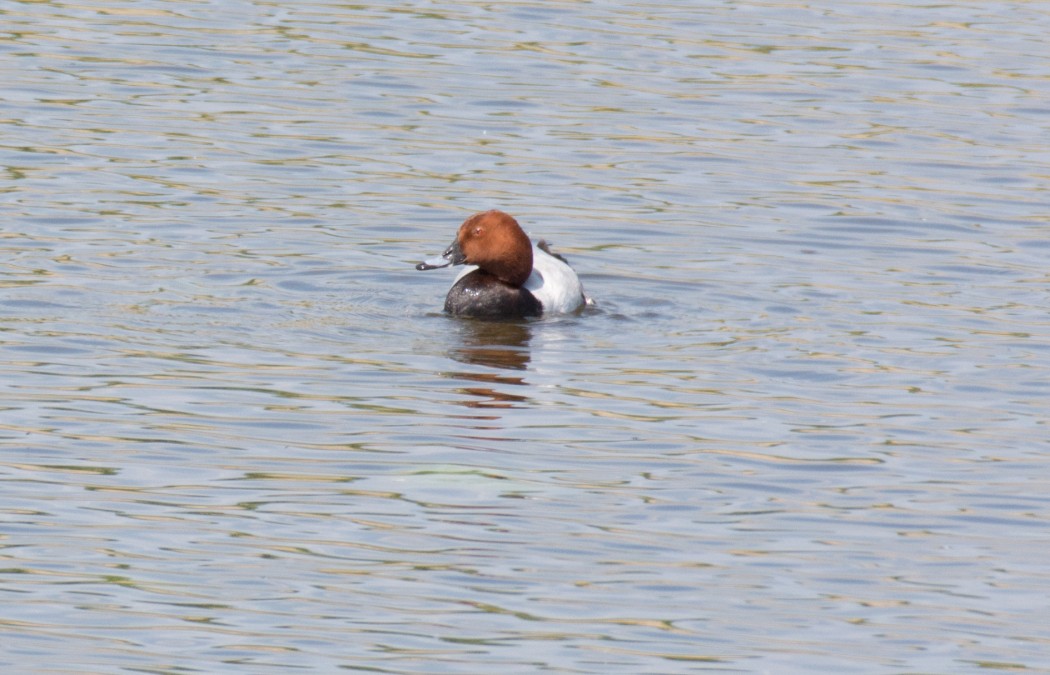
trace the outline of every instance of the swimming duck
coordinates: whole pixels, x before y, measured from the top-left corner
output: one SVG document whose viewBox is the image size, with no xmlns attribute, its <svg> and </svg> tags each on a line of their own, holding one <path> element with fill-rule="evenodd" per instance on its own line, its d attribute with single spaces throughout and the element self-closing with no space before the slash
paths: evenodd
<svg viewBox="0 0 1050 675">
<path fill-rule="evenodd" d="M 454 316 L 496 318 L 519 318 L 573 312 L 589 302 L 584 293 L 578 276 L 562 257 L 552 253 L 544 240 L 534 245 L 514 218 L 500 210 L 490 210 L 472 215 L 462 223 L 453 242 L 441 256 L 417 264 L 416 269 L 427 270 L 462 264 L 469 265 L 456 278 L 446 297 L 444 310 Z"/>
</svg>

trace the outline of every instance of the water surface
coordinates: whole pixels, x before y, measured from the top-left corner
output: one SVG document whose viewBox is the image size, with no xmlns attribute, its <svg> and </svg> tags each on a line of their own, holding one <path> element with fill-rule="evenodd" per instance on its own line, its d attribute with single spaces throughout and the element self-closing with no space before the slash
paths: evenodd
<svg viewBox="0 0 1050 675">
<path fill-rule="evenodd" d="M 920 4 L 731 2 L 350 4 L 315 2 L 179 3 L 156 0 L 132 5 L 16 2 L 0 7 L 2 226 L 0 230 L 0 664 L 7 673 L 367 671 L 392 673 L 965 672 L 1050 669 L 1050 630 L 1046 629 L 1050 340 L 1048 255 L 1049 11 L 1037 2 Z M 451 272 L 416 273 L 412 264 L 443 249 L 467 214 L 498 206 L 570 258 L 597 304 L 580 315 L 513 324 L 457 321 L 439 313 Z"/>
</svg>

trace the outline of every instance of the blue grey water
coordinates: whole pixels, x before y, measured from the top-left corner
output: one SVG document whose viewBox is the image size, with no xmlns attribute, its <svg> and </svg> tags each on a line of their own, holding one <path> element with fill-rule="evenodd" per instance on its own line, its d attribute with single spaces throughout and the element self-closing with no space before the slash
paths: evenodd
<svg viewBox="0 0 1050 675">
<path fill-rule="evenodd" d="M 398 673 L 974 672 L 1050 669 L 1050 271 L 1050 4 L 983 0 L 963 3 L 692 0 L 374 3 L 146 0 L 142 2 L 0 2 L 0 671 L 7 673 L 166 673 L 367 672 Z M 571 259 L 596 305 L 579 315 L 519 323 L 459 322 L 440 313 L 452 271 L 415 272 L 413 263 L 442 251 L 465 216 L 488 207 L 505 209 Z"/>
</svg>

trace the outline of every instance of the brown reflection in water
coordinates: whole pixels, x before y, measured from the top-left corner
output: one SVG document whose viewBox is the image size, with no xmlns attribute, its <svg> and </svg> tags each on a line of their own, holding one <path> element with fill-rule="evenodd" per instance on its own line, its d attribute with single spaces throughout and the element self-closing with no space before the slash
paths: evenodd
<svg viewBox="0 0 1050 675">
<path fill-rule="evenodd" d="M 527 370 L 531 357 L 529 346 L 531 331 L 528 323 L 508 322 L 463 321 L 461 333 L 462 343 L 448 353 L 454 361 L 513 371 Z M 466 401 L 461 404 L 473 408 L 508 408 L 527 401 L 528 397 L 502 391 L 492 386 L 469 386 L 458 390 L 481 399 Z M 475 382 L 485 385 L 509 385 L 520 386 L 528 384 L 524 378 L 501 373 L 456 371 L 446 374 L 450 378 Z"/>
</svg>

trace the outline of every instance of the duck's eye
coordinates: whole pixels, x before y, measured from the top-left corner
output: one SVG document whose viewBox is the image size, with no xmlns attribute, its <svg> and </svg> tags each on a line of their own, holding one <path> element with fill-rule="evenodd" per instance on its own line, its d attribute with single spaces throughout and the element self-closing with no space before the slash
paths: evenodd
<svg viewBox="0 0 1050 675">
<path fill-rule="evenodd" d="M 482 235 L 483 231 L 483 227 L 477 226 L 473 229 L 473 234 L 474 236 L 478 236 Z"/>
</svg>

